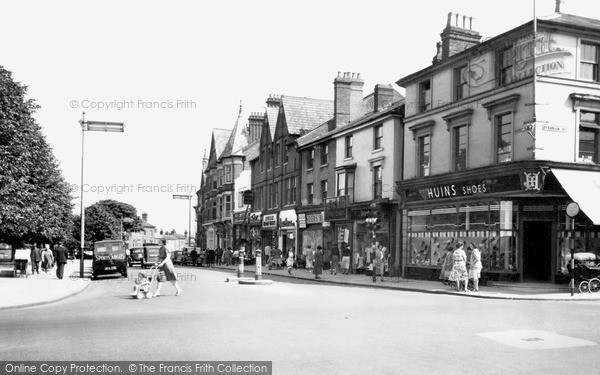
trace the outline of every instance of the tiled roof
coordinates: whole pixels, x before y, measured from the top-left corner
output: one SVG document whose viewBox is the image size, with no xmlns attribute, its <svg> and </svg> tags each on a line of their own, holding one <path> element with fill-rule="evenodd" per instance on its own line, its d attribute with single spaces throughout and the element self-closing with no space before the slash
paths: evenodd
<svg viewBox="0 0 600 375">
<path fill-rule="evenodd" d="M 259 150 L 260 144 L 260 140 L 256 140 L 250 144 L 245 147 L 243 151 L 247 161 L 251 161 L 258 158 L 260 154 Z"/>
<path fill-rule="evenodd" d="M 244 117 L 240 108 L 239 113 L 232 131 L 231 132 L 223 151 L 219 157 L 220 158 L 236 155 L 241 155 L 241 149 L 247 145 L 247 137 L 245 133 Z"/>
<path fill-rule="evenodd" d="M 583 17 L 569 14 L 560 13 L 557 13 L 547 16 L 538 17 L 538 20 L 553 23 L 560 24 L 566 26 L 583 28 L 595 30 L 600 30 L 600 20 Z"/>
<path fill-rule="evenodd" d="M 232 130 L 226 129 L 214 128 L 213 131 L 214 143 L 217 160 L 220 158 L 222 154 L 230 136 L 231 136 Z"/>
<path fill-rule="evenodd" d="M 325 100 L 281 95 L 283 109 L 285 112 L 286 120 L 289 134 L 296 135 L 300 135 L 311 130 L 327 121 L 333 117 L 334 102 L 331 100 Z"/>
<path fill-rule="evenodd" d="M 155 226 L 147 222 L 148 221 L 141 220 L 141 224 L 142 228 L 155 228 Z"/>
<path fill-rule="evenodd" d="M 329 123 L 333 121 L 332 119 L 320 125 L 305 135 L 298 138 L 296 142 L 300 148 L 303 146 L 325 136 L 328 132 Z"/>
</svg>

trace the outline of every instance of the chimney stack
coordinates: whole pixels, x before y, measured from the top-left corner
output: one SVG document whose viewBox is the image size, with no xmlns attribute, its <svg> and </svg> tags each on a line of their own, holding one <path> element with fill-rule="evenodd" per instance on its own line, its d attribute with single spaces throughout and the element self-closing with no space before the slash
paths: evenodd
<svg viewBox="0 0 600 375">
<path fill-rule="evenodd" d="M 561 12 L 560 10 L 560 6 L 562 2 L 562 0 L 556 0 L 555 5 L 555 13 L 559 13 Z"/>
<path fill-rule="evenodd" d="M 142 220 L 145 222 L 147 222 L 148 218 L 148 214 L 144 212 L 143 214 L 142 212 Z"/>
<path fill-rule="evenodd" d="M 269 94 L 269 97 L 266 103 L 267 105 L 267 107 L 279 107 L 281 103 L 281 96 L 279 95 L 275 95 Z"/>
<path fill-rule="evenodd" d="M 340 71 L 334 81 L 334 121 L 330 122 L 329 130 L 342 126 L 354 120 L 363 115 L 363 92 L 364 82 L 360 77 L 360 73 L 354 73 L 346 72 L 342 75 Z"/>
<path fill-rule="evenodd" d="M 452 13 L 448 13 L 447 26 L 440 35 L 442 39 L 441 52 L 441 60 L 445 59 L 454 55 L 479 43 L 482 36 L 476 31 L 472 30 L 472 23 L 473 17 L 469 17 L 462 15 Z"/>
<path fill-rule="evenodd" d="M 394 91 L 393 87 L 390 85 L 380 84 L 376 84 L 374 91 L 374 111 L 376 112 L 386 108 L 391 105 L 393 101 Z"/>
<path fill-rule="evenodd" d="M 248 120 L 249 133 L 250 137 L 249 141 L 250 143 L 256 140 L 260 139 L 261 133 L 262 128 L 265 122 L 265 114 L 258 112 L 252 112 L 249 117 Z"/>
</svg>

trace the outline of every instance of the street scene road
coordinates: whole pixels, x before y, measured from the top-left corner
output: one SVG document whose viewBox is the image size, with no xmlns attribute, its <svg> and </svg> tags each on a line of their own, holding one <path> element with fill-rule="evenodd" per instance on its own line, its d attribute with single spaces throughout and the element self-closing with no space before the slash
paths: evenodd
<svg viewBox="0 0 600 375">
<path fill-rule="evenodd" d="M 599 302 L 589 301 L 518 301 L 470 298 L 399 291 L 326 285 L 308 282 L 290 283 L 281 278 L 270 285 L 241 285 L 224 281 L 234 273 L 202 268 L 178 267 L 183 294 L 175 297 L 175 288 L 166 283 L 159 298 L 137 300 L 129 297 L 138 269 L 130 267 L 128 279 L 102 279 L 95 281 L 82 293 L 60 302 L 38 307 L 1 311 L 0 356 L 6 360 L 186 360 L 190 361 L 231 360 L 273 361 L 273 373 L 278 374 L 400 374 L 429 373 L 494 374 L 597 373 L 600 367 L 596 360 L 600 335 L 595 323 Z"/>
</svg>

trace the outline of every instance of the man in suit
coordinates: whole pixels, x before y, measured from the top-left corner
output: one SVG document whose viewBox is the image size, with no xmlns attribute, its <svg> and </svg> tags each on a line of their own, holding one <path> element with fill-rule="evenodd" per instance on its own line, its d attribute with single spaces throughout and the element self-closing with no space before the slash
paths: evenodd
<svg viewBox="0 0 600 375">
<path fill-rule="evenodd" d="M 55 260 L 57 265 L 57 269 L 56 274 L 58 278 L 59 279 L 63 279 L 64 267 L 68 260 L 68 250 L 59 242 L 55 247 L 55 251 L 56 255 Z"/>
<path fill-rule="evenodd" d="M 35 246 L 32 246 L 30 253 L 31 264 L 32 270 L 32 274 L 36 274 L 35 273 L 39 274 L 39 266 L 41 259 L 42 261 L 41 249 Z"/>
</svg>

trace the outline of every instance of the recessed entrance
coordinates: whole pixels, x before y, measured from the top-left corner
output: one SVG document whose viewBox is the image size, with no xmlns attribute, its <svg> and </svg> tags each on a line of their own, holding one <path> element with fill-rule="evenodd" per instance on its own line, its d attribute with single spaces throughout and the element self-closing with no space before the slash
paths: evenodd
<svg viewBox="0 0 600 375">
<path fill-rule="evenodd" d="M 548 221 L 523 221 L 523 227 L 524 231 L 523 238 L 523 279 L 533 281 L 550 281 L 551 271 L 551 266 L 552 226 L 552 222 Z"/>
</svg>

